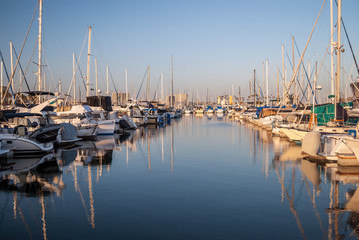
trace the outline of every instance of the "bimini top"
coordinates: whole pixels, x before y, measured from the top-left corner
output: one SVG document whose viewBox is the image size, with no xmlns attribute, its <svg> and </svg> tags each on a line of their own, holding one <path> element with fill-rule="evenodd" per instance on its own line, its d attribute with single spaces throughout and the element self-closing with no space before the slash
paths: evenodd
<svg viewBox="0 0 359 240">
<path fill-rule="evenodd" d="M 55 96 L 55 94 L 51 92 L 41 91 L 32 91 L 30 92 L 21 92 L 17 93 L 18 95 L 21 94 L 27 94 L 31 96 L 47 95 L 54 96 Z"/>
<path fill-rule="evenodd" d="M 19 117 L 17 118 L 23 118 L 29 116 L 41 116 L 42 118 L 42 114 L 36 113 L 16 113 L 6 112 L 0 111 L 0 121 L 3 121 L 7 119 Z"/>
</svg>

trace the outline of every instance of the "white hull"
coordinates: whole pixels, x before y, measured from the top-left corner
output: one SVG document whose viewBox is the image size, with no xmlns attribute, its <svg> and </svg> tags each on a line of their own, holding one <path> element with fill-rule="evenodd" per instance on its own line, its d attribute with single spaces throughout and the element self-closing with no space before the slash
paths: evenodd
<svg viewBox="0 0 359 240">
<path fill-rule="evenodd" d="M 324 157 L 328 160 L 337 161 L 338 159 L 338 155 L 347 155 L 345 156 L 353 155 L 353 153 L 350 149 L 345 142 L 345 140 L 349 140 L 353 137 L 351 137 L 346 134 L 337 134 L 333 135 L 323 135 L 321 138 L 321 150 L 319 154 L 317 154 Z"/>
<path fill-rule="evenodd" d="M 133 122 L 137 125 L 141 126 L 146 125 L 148 120 L 147 121 L 147 117 L 132 117 Z"/>
<path fill-rule="evenodd" d="M 300 129 L 292 128 L 279 127 L 278 129 L 287 137 L 292 141 L 297 142 L 302 142 L 304 138 L 309 131 Z"/>
<path fill-rule="evenodd" d="M 99 121 L 98 122 L 97 135 L 112 135 L 114 134 L 116 125 L 114 120 L 101 120 Z"/>
<path fill-rule="evenodd" d="M 195 113 L 198 114 L 204 114 L 204 110 L 196 110 Z"/>
<path fill-rule="evenodd" d="M 125 114 L 122 118 L 130 125 L 130 129 L 137 129 L 137 125 L 135 124 L 133 120 L 126 115 Z"/>
<path fill-rule="evenodd" d="M 147 124 L 157 124 L 155 125 L 159 124 L 159 117 L 154 115 L 151 115 L 147 116 Z"/>
<path fill-rule="evenodd" d="M 90 124 L 88 125 L 84 125 L 78 126 L 76 127 L 77 135 L 78 137 L 83 138 L 95 138 L 97 134 L 97 125 Z"/>
<path fill-rule="evenodd" d="M 345 139 L 344 142 L 346 143 L 349 148 L 354 154 L 357 159 L 357 164 L 359 164 L 359 140 L 357 139 Z"/>
<path fill-rule="evenodd" d="M 12 150 L 13 149 L 15 154 L 23 154 L 42 153 L 49 152 L 53 150 L 53 144 L 51 143 L 44 143 L 44 144 L 33 141 L 26 138 L 23 138 L 16 135 L 10 134 L 0 134 L 0 139 L 2 143 L 2 149 L 8 150 Z"/>
</svg>

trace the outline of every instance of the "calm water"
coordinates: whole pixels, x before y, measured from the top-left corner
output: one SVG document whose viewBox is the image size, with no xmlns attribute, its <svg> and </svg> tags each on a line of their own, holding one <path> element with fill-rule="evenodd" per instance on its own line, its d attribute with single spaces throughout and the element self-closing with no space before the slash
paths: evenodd
<svg viewBox="0 0 359 240">
<path fill-rule="evenodd" d="M 143 128 L 125 135 L 99 139 L 95 142 L 83 142 L 77 149 L 61 150 L 41 158 L 7 160 L 2 162 L 0 176 L 0 239 L 196 239 L 358 239 L 359 214 L 352 211 L 359 210 L 359 193 L 355 193 L 359 179 L 359 171 L 355 169 L 343 169 L 324 167 L 299 158 L 301 149 L 278 138 L 272 138 L 267 132 L 224 118 L 185 116 L 162 128 Z"/>
</svg>

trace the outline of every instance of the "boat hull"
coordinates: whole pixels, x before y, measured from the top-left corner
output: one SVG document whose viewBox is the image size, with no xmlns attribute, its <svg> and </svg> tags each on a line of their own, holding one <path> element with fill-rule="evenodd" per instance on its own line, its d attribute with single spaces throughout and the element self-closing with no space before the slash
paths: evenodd
<svg viewBox="0 0 359 240">
<path fill-rule="evenodd" d="M 49 152 L 53 150 L 53 144 L 49 142 L 47 143 L 38 143 L 34 141 L 11 134 L 1 134 L 0 139 L 2 143 L 2 148 L 6 150 L 13 150 L 15 155 L 16 154 L 33 154 L 44 153 Z"/>
</svg>

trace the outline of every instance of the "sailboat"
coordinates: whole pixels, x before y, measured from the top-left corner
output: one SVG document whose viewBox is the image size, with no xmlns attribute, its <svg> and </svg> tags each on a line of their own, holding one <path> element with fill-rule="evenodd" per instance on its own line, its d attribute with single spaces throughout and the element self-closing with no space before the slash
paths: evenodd
<svg viewBox="0 0 359 240">
<path fill-rule="evenodd" d="M 336 45 L 337 65 L 335 94 L 334 97 L 334 104 L 329 105 L 328 107 L 334 107 L 334 121 L 328 122 L 326 126 L 319 126 L 315 127 L 313 131 L 307 133 L 303 140 L 302 151 L 310 156 L 316 157 L 320 151 L 320 146 L 324 144 L 325 146 L 321 148 L 325 148 L 329 145 L 334 146 L 336 145 L 329 141 L 323 141 L 323 136 L 329 133 L 331 134 L 346 133 L 356 132 L 356 126 L 346 127 L 339 123 L 344 123 L 345 117 L 345 112 L 341 106 L 340 108 L 340 93 L 339 88 L 340 84 L 340 65 L 341 43 L 341 1 L 338 1 L 337 39 Z M 332 138 L 326 138 L 327 140 L 331 140 L 335 141 L 341 138 L 347 136 L 338 135 L 337 137 L 333 136 Z M 313 116 L 315 112 L 313 108 Z M 318 110 L 318 106 L 316 110 Z"/>
</svg>

